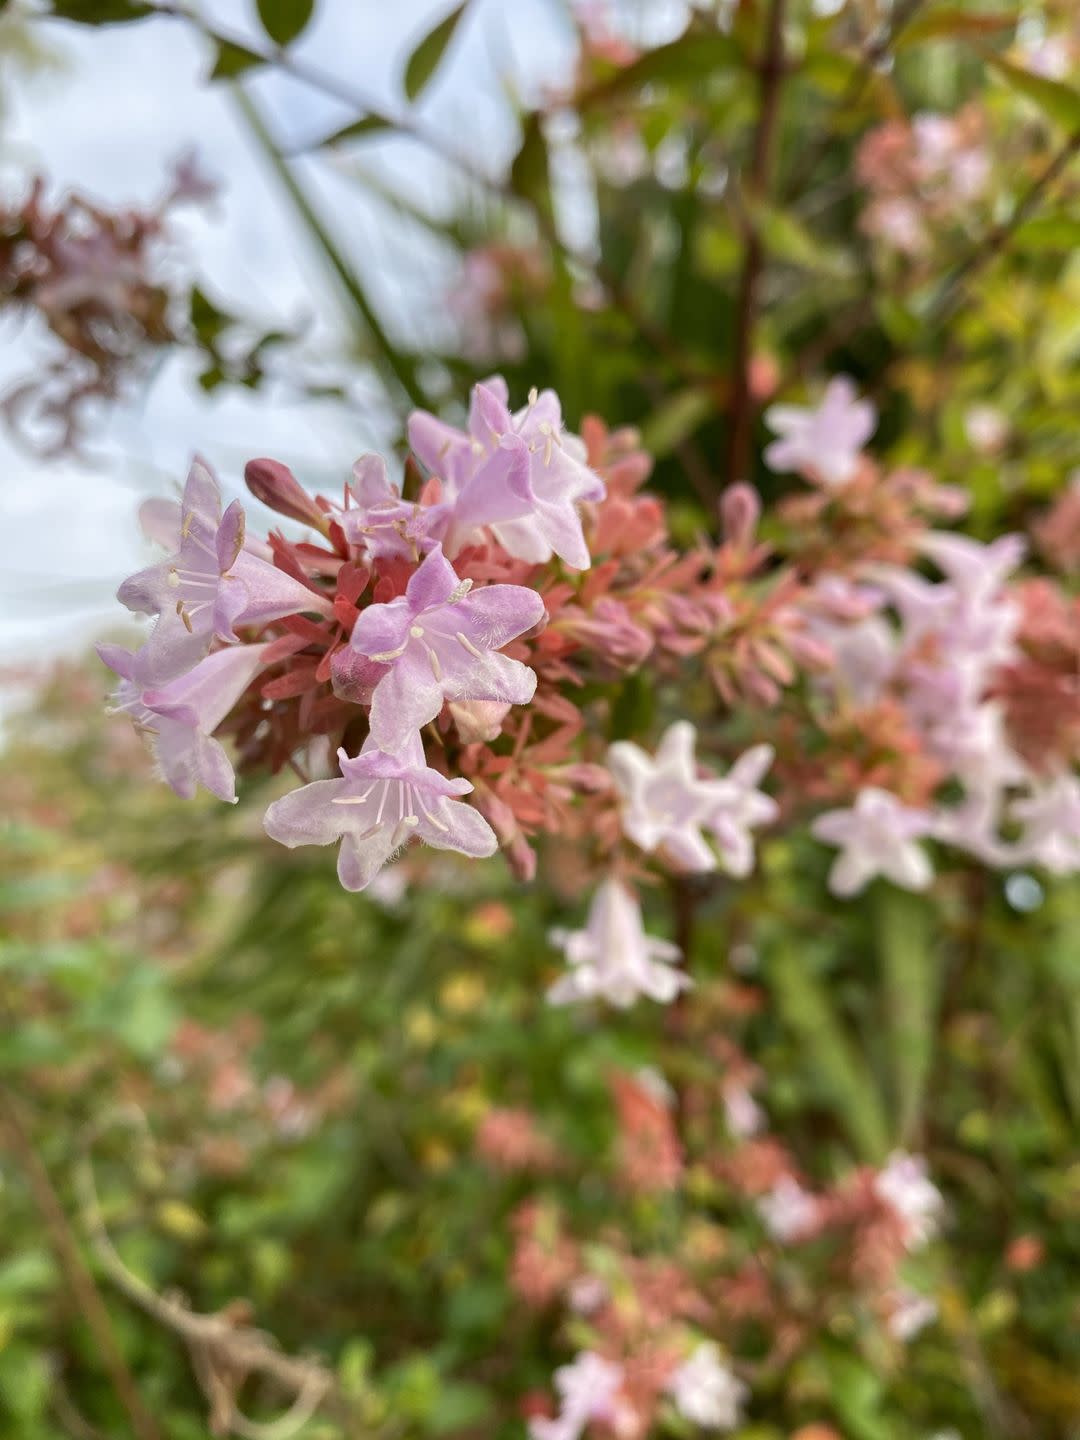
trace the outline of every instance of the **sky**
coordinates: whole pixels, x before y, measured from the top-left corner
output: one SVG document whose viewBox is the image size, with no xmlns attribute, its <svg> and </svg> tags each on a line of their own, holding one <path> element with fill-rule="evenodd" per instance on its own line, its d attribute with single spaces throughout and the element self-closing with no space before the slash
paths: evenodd
<svg viewBox="0 0 1080 1440">
<path fill-rule="evenodd" d="M 207 290 L 267 327 L 308 322 L 310 353 L 335 351 L 335 297 L 248 135 L 228 86 L 206 84 L 210 47 L 182 22 L 163 18 L 94 30 L 50 20 L 39 32 L 58 65 L 42 76 L 12 78 L 5 86 L 0 183 L 6 196 L 22 193 L 30 176 L 43 171 L 57 190 L 73 188 L 110 204 L 148 203 L 163 190 L 169 162 L 192 145 L 222 186 L 220 200 L 206 215 L 187 211 L 177 241 L 177 264 L 191 259 Z M 338 487 L 355 457 L 385 440 L 389 428 L 374 391 L 353 408 L 292 400 L 286 384 L 268 394 L 222 389 L 209 398 L 198 391 L 192 366 L 171 359 L 132 400 L 115 408 L 92 437 L 92 461 L 41 462 L 0 433 L 0 666 L 8 669 L 85 647 L 124 618 L 113 597 L 120 578 L 149 559 L 135 522 L 136 505 L 149 493 L 175 493 L 196 450 L 218 469 L 227 498 L 240 493 L 243 461 L 265 453 L 288 461 L 311 486 Z M 566 74 L 575 46 L 561 0 L 475 0 L 443 67 L 422 99 L 422 114 L 493 172 L 513 153 L 517 133 L 507 91 L 531 96 Z M 300 162 L 300 174 L 346 250 L 359 263 L 387 319 L 413 328 L 436 324 L 452 276 L 442 255 L 359 187 L 343 162 L 319 158 Z M 297 54 L 383 105 L 400 105 L 399 76 L 411 47 L 448 8 L 439 0 L 317 0 L 315 20 L 297 45 Z M 246 82 L 275 133 L 298 147 L 354 117 L 344 106 L 276 73 Z M 369 140 L 353 159 L 428 202 L 452 194 L 446 170 L 411 143 Z M 51 347 L 35 325 L 9 316 L 0 321 L 0 393 Z M 206 0 L 216 26 L 256 38 L 253 0 Z"/>
</svg>

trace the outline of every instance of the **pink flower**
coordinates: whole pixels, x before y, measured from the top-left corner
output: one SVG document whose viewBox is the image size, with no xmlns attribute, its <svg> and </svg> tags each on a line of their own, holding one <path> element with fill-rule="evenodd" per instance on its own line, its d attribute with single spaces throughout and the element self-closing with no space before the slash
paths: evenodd
<svg viewBox="0 0 1080 1440">
<path fill-rule="evenodd" d="M 875 787 L 860 790 L 853 808 L 828 811 L 813 821 L 812 833 L 816 838 L 841 848 L 841 853 L 834 863 L 829 876 L 829 887 L 834 894 L 846 898 L 859 892 L 876 876 L 881 875 L 902 888 L 915 891 L 925 889 L 932 881 L 933 871 L 929 858 L 915 840 L 933 833 L 934 818 L 926 812 L 905 806 L 890 793 Z"/>
<path fill-rule="evenodd" d="M 618 1413 L 617 1397 L 623 1383 L 622 1367 L 592 1352 L 586 1351 L 579 1354 L 571 1364 L 555 1371 L 555 1385 L 561 1397 L 560 1415 L 553 1419 L 538 1417 L 529 1422 L 530 1440 L 577 1440 L 591 1420 L 614 1422 Z"/>
<path fill-rule="evenodd" d="M 551 1004 L 565 1004 L 598 997 L 619 1008 L 628 1008 L 642 995 L 667 1004 L 692 981 L 670 967 L 682 954 L 675 944 L 646 935 L 640 905 L 633 893 L 617 880 L 609 879 L 599 888 L 591 904 L 585 930 L 576 931 L 554 930 L 551 935 L 552 942 L 563 949 L 571 970 L 547 992 Z"/>
<path fill-rule="evenodd" d="M 579 513 L 581 503 L 602 500 L 606 492 L 603 481 L 586 465 L 583 443 L 563 431 L 560 402 L 553 391 L 531 392 L 527 407 L 513 415 L 508 408 L 506 383 L 497 378 L 474 388 L 468 432 L 455 431 L 424 412 L 415 412 L 409 423 L 410 443 L 423 462 L 446 482 L 455 507 L 446 546 L 454 554 L 475 531 L 490 528 L 505 551 L 517 558 L 542 564 L 556 554 L 575 569 L 589 569 L 590 560 Z"/>
<path fill-rule="evenodd" d="M 818 406 L 808 408 L 785 404 L 772 405 L 765 413 L 765 421 L 781 438 L 771 443 L 764 452 L 765 461 L 774 471 L 797 471 L 830 487 L 844 485 L 855 476 L 862 448 L 876 429 L 877 415 L 875 408 L 869 401 L 859 399 L 853 382 L 848 376 L 838 376 L 830 381 Z"/>
<path fill-rule="evenodd" d="M 375 745 L 390 754 L 409 744 L 414 733 L 436 717 L 445 701 L 485 701 L 506 704 L 528 704 L 536 690 L 536 674 L 524 664 L 497 653 L 507 643 L 539 623 L 546 610 L 538 593 L 517 585 L 491 585 L 474 591 L 471 580 L 461 581 L 437 544 L 410 579 L 405 595 L 384 604 L 371 605 L 361 613 L 351 636 L 352 651 L 387 668 L 373 690 L 369 723 Z"/>
<path fill-rule="evenodd" d="M 250 684 L 261 667 L 268 645 L 228 647 L 204 658 L 187 673 L 156 688 L 147 681 L 146 646 L 134 654 L 116 645 L 102 644 L 96 648 L 102 661 L 122 679 L 114 694 L 111 708 L 130 714 L 137 730 L 148 740 L 165 780 L 181 798 L 192 798 L 199 784 L 226 802 L 236 802 L 234 772 L 225 750 L 211 735 Z"/>
<path fill-rule="evenodd" d="M 819 1202 L 812 1194 L 804 1189 L 794 1177 L 788 1175 L 782 1177 L 768 1194 L 758 1200 L 757 1208 L 771 1236 L 782 1244 L 797 1242 L 807 1237 L 817 1225 L 820 1214 Z"/>
<path fill-rule="evenodd" d="M 139 668 L 147 683 L 162 684 L 189 669 L 207 653 L 214 637 L 234 643 L 236 625 L 255 625 L 298 612 L 317 611 L 329 614 L 329 604 L 312 590 L 244 548 L 245 518 L 240 502 L 233 502 L 222 516 L 220 491 L 211 470 L 199 458 L 193 462 L 183 493 L 178 549 L 171 557 L 126 579 L 117 594 L 127 608 L 159 617 L 143 652 Z M 158 533 L 167 533 L 165 513 L 161 509 L 148 513 Z"/>
<path fill-rule="evenodd" d="M 921 1248 L 937 1233 L 944 1208 L 943 1196 L 928 1178 L 926 1160 L 898 1150 L 890 1155 L 885 1166 L 874 1179 L 873 1188 L 878 1198 L 890 1207 L 902 1223 L 907 1248 L 911 1250 Z"/>
<path fill-rule="evenodd" d="M 313 782 L 270 804 L 263 823 L 269 836 L 292 849 L 305 844 L 326 845 L 340 841 L 338 875 L 343 887 L 354 892 L 365 889 L 389 860 L 415 836 L 437 849 L 454 850 L 477 859 L 492 855 L 499 846 L 494 831 L 476 810 L 454 798 L 471 792 L 473 786 L 465 779 L 450 780 L 426 766 L 420 734 L 413 732 L 395 756 L 380 752 L 370 737 L 355 760 L 338 751 L 342 779 Z"/>
</svg>

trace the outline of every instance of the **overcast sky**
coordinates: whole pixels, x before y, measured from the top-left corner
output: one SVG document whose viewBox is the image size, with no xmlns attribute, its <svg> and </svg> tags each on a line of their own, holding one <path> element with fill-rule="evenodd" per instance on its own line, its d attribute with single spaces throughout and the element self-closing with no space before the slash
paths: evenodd
<svg viewBox="0 0 1080 1440">
<path fill-rule="evenodd" d="M 223 186 L 221 202 L 205 217 L 188 212 L 183 238 L 210 290 L 270 325 L 316 319 L 311 348 L 332 347 L 333 297 L 244 129 L 227 86 L 205 84 L 209 49 L 181 22 L 163 19 L 93 30 L 51 21 L 42 32 L 60 63 L 59 71 L 12 84 L 2 125 L 4 191 L 19 194 L 31 174 L 42 170 L 57 188 L 74 187 L 111 204 L 148 202 L 161 191 L 169 160 L 193 144 Z M 238 494 L 244 458 L 268 452 L 295 463 L 306 479 L 344 478 L 355 455 L 378 446 L 385 432 L 377 412 L 223 390 L 207 399 L 183 365 L 171 361 L 136 401 L 117 409 L 92 440 L 97 464 L 34 461 L 1 435 L 0 664 L 82 646 L 118 617 L 112 596 L 122 574 L 146 560 L 133 519 L 140 496 L 174 486 L 197 448 L 219 469 L 226 489 Z M 483 163 L 497 169 L 516 143 L 506 87 L 530 94 L 567 72 L 574 44 L 559 0 L 476 0 L 445 67 L 424 98 L 424 111 Z M 302 166 L 323 211 L 390 311 L 423 325 L 444 294 L 449 277 L 426 246 L 324 159 Z M 385 104 L 396 104 L 403 57 L 448 6 L 444 0 L 318 0 L 315 21 L 297 51 Z M 249 82 L 277 133 L 298 144 L 352 117 L 346 109 L 276 74 Z M 366 142 L 362 161 L 428 199 L 446 179 L 411 144 Z M 29 371 L 49 347 L 40 331 L 10 317 L 0 323 L 0 389 Z M 255 37 L 253 2 L 212 0 L 214 23 Z"/>
</svg>

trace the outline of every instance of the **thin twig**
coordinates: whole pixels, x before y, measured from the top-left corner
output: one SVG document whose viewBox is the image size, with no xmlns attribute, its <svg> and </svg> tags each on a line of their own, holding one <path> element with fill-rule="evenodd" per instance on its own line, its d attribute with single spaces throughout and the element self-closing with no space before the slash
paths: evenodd
<svg viewBox="0 0 1080 1440">
<path fill-rule="evenodd" d="M 736 305 L 736 321 L 732 364 L 725 483 L 729 484 L 747 478 L 751 438 L 751 401 L 749 373 L 756 319 L 758 290 L 764 258 L 764 247 L 756 218 L 751 213 L 746 220 L 746 246 Z M 780 92 L 784 71 L 783 29 L 785 16 L 785 0 L 771 0 L 765 51 L 760 70 L 760 110 L 754 141 L 747 189 L 751 199 L 759 204 L 766 198 L 771 178 L 779 113 Z"/>
<path fill-rule="evenodd" d="M 106 1306 L 83 1257 L 59 1196 L 27 1130 L 17 1100 L 6 1091 L 0 1090 L 0 1113 L 7 1141 L 18 1160 L 71 1294 L 91 1333 L 109 1379 L 128 1416 L 133 1434 L 140 1440 L 163 1440 L 162 1433 L 142 1397 L 121 1350 Z"/>
<path fill-rule="evenodd" d="M 133 1304 L 185 1341 L 196 1377 L 210 1406 L 210 1429 L 214 1435 L 236 1434 L 246 1440 L 290 1440 L 321 1407 L 332 1410 L 338 1418 L 347 1420 L 351 1410 L 330 1372 L 318 1359 L 298 1359 L 281 1352 L 270 1335 L 246 1325 L 247 1304 L 239 1301 L 214 1314 L 198 1314 L 178 1297 L 162 1295 L 128 1268 L 114 1246 L 103 1217 L 93 1171 L 92 1148 L 103 1129 L 120 1123 L 146 1134 L 146 1119 L 136 1107 L 119 1109 L 87 1133 L 75 1177 L 81 1217 L 97 1261 L 113 1283 Z M 293 1399 L 286 1413 L 271 1423 L 253 1421 L 238 1408 L 238 1395 L 248 1375 L 262 1374 Z"/>
</svg>

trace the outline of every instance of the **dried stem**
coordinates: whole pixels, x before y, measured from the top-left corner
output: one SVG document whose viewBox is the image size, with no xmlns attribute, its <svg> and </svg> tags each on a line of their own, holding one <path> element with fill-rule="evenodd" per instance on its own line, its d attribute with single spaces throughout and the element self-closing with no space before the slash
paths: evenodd
<svg viewBox="0 0 1080 1440">
<path fill-rule="evenodd" d="M 59 1196 L 27 1130 L 18 1101 L 8 1091 L 0 1090 L 0 1115 L 7 1144 L 18 1160 L 71 1294 L 91 1333 L 109 1379 L 128 1417 L 133 1434 L 140 1440 L 163 1440 L 162 1433 L 145 1403 L 123 1356 L 106 1306 L 83 1257 Z"/>
<path fill-rule="evenodd" d="M 234 1302 L 216 1314 L 197 1314 L 180 1297 L 161 1295 L 128 1268 L 114 1246 L 103 1217 L 93 1171 L 92 1148 L 103 1129 L 119 1123 L 146 1133 L 146 1119 L 136 1107 L 113 1112 L 106 1121 L 88 1131 L 75 1177 L 82 1220 L 101 1269 L 125 1296 L 149 1316 L 184 1340 L 197 1379 L 208 1401 L 210 1431 L 216 1435 L 237 1435 L 246 1440 L 290 1440 L 319 1409 L 326 1408 L 347 1420 L 351 1409 L 337 1387 L 332 1373 L 317 1359 L 297 1359 L 282 1353 L 271 1336 L 248 1326 L 247 1302 Z M 287 1412 L 272 1422 L 254 1422 L 238 1408 L 238 1395 L 249 1375 L 263 1375 L 292 1400 Z"/>
<path fill-rule="evenodd" d="M 746 245 L 737 299 L 726 459 L 724 482 L 729 484 L 748 478 L 752 423 L 749 371 L 756 322 L 759 284 L 764 260 L 764 248 L 756 218 L 750 213 L 746 218 Z M 760 108 L 746 190 L 751 200 L 759 204 L 766 198 L 771 180 L 779 113 L 780 92 L 784 71 L 783 31 L 786 0 L 771 0 L 765 50 L 760 69 Z"/>
</svg>

